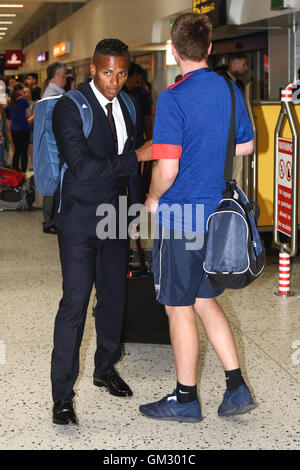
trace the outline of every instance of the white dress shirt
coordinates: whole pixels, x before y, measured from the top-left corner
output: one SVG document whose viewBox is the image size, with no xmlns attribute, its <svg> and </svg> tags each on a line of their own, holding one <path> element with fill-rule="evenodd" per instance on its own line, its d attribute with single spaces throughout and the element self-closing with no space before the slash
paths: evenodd
<svg viewBox="0 0 300 470">
<path fill-rule="evenodd" d="M 123 115 L 122 110 L 117 97 L 116 97 L 111 101 L 106 98 L 96 87 L 93 80 L 89 83 L 99 103 L 103 109 L 107 117 L 108 111 L 105 106 L 109 103 L 112 103 L 112 111 L 115 123 L 117 135 L 118 143 L 118 154 L 122 154 L 124 147 L 126 141 L 128 137 L 125 123 Z"/>
</svg>

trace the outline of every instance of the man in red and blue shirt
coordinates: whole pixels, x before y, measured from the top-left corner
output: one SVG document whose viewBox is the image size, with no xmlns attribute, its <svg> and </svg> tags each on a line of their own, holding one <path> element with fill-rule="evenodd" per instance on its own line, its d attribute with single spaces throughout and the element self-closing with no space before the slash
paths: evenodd
<svg viewBox="0 0 300 470">
<path fill-rule="evenodd" d="M 231 99 L 228 85 L 223 78 L 208 68 L 207 59 L 211 49 L 211 24 L 206 17 L 195 14 L 185 14 L 175 20 L 172 30 L 173 53 L 182 73 L 183 79 L 162 92 L 158 99 L 153 139 L 153 159 L 159 160 L 154 169 L 146 206 L 149 211 L 155 211 L 159 234 L 154 243 L 153 260 L 155 287 L 158 301 L 164 305 L 169 319 L 171 340 L 176 364 L 177 386 L 173 393 L 157 402 L 140 406 L 140 412 L 149 418 L 190 422 L 201 421 L 202 415 L 197 393 L 197 370 L 199 351 L 199 337 L 194 311 L 198 314 L 210 341 L 218 355 L 225 370 L 227 389 L 218 411 L 220 417 L 248 412 L 255 407 L 251 394 L 243 379 L 239 365 L 237 352 L 229 323 L 223 311 L 215 299 L 223 291 L 216 291 L 208 282 L 202 269 L 205 252 L 206 220 L 216 208 L 224 190 L 223 176 L 231 112 Z M 253 152 L 253 134 L 242 94 L 234 84 L 236 103 L 236 155 L 247 155 Z M 195 246 L 190 243 L 194 236 Z"/>
</svg>

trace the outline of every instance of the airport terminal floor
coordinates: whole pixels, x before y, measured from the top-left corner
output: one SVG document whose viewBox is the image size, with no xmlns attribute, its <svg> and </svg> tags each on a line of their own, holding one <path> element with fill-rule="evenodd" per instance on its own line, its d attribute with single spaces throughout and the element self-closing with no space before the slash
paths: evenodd
<svg viewBox="0 0 300 470">
<path fill-rule="evenodd" d="M 111 396 L 107 391 L 92 384 L 95 337 L 91 303 L 89 308 L 81 352 L 80 376 L 76 384 L 76 408 L 80 426 L 59 426 L 52 424 L 52 403 L 50 381 L 50 365 L 54 320 L 61 294 L 61 276 L 56 235 L 42 233 L 42 210 L 33 210 L 24 212 L 0 212 L 0 260 L 0 339 L 1 343 L 0 378 L 1 397 L 0 404 L 0 449 L 23 450 L 105 450 L 212 450 L 299 449 L 300 439 L 299 392 L 300 368 L 300 258 L 294 260 L 292 270 L 292 286 L 296 296 L 282 299 L 273 294 L 277 286 L 278 262 L 276 258 L 269 259 L 264 272 L 258 280 L 241 291 L 227 291 L 219 298 L 233 329 L 239 353 L 242 371 L 259 406 L 250 413 L 236 417 L 218 418 L 217 411 L 225 390 L 224 372 L 218 359 L 200 326 L 201 348 L 198 379 L 198 386 L 204 420 L 197 424 L 159 422 L 147 419 L 139 414 L 138 405 L 157 400 L 174 390 L 176 381 L 171 345 L 126 343 L 124 356 L 117 366 L 117 370 L 134 391 L 133 398 L 119 398 Z"/>
</svg>

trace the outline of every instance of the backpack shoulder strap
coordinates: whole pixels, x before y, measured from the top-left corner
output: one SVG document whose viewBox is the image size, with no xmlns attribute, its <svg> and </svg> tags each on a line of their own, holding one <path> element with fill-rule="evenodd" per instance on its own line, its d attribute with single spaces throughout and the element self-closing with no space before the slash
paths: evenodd
<svg viewBox="0 0 300 470">
<path fill-rule="evenodd" d="M 224 174 L 223 180 L 229 182 L 232 180 L 233 164 L 233 160 L 235 156 L 235 106 L 236 108 L 235 95 L 234 90 L 232 82 L 229 78 L 225 77 L 224 78 L 228 86 L 230 91 L 231 101 L 231 114 L 227 146 L 225 163 Z"/>
<path fill-rule="evenodd" d="M 74 89 L 69 91 L 63 95 L 71 99 L 76 105 L 79 111 L 82 120 L 83 126 L 83 131 L 86 138 L 88 137 L 91 131 L 93 124 L 93 113 L 90 104 L 84 95 L 77 89 Z"/>
<path fill-rule="evenodd" d="M 120 92 L 120 96 L 125 104 L 129 113 L 131 118 L 134 125 L 136 124 L 136 111 L 135 106 L 132 100 L 127 93 L 126 93 L 122 91 Z"/>
</svg>

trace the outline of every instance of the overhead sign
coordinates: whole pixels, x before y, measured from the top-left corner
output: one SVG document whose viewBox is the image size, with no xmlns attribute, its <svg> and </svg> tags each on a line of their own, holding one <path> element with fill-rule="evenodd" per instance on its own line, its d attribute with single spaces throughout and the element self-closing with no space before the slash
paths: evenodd
<svg viewBox="0 0 300 470">
<path fill-rule="evenodd" d="M 25 55 L 24 55 L 22 50 L 7 50 L 5 56 L 5 68 L 13 68 L 15 69 L 20 67 L 24 64 L 25 60 Z"/>
<path fill-rule="evenodd" d="M 293 8 L 295 5 L 295 0 L 271 0 L 271 10 L 274 10 L 288 8 Z"/>
<path fill-rule="evenodd" d="M 70 53 L 71 47 L 70 48 L 70 43 L 69 41 L 65 41 L 58 44 L 53 47 L 53 56 L 56 57 L 57 57 Z"/>
<path fill-rule="evenodd" d="M 49 57 L 49 55 L 48 51 L 43 51 L 45 52 L 41 52 L 37 57 L 37 62 L 39 62 L 39 63 L 48 61 Z"/>
<path fill-rule="evenodd" d="M 226 0 L 193 0 L 193 12 L 208 16 L 211 22 L 214 27 L 226 24 Z"/>
<path fill-rule="evenodd" d="M 292 139 L 278 138 L 278 161 L 279 161 L 276 178 L 278 197 L 278 204 L 277 211 L 278 217 L 277 230 L 291 237 L 292 231 L 292 169 L 293 147 L 293 143 Z"/>
</svg>

